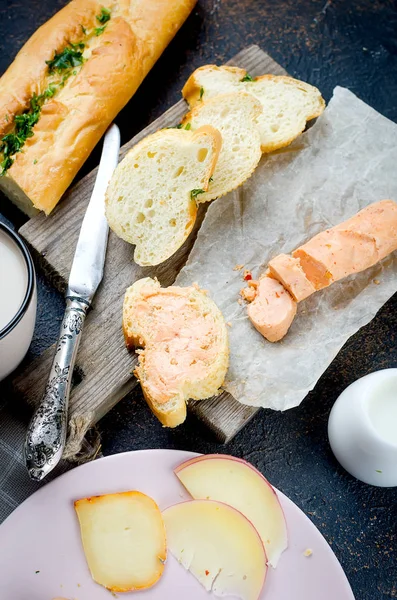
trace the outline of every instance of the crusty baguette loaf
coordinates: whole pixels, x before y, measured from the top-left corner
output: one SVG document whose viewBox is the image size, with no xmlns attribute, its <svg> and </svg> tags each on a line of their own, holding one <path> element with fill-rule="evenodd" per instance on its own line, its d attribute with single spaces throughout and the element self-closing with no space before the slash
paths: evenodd
<svg viewBox="0 0 397 600">
<path fill-rule="evenodd" d="M 270 270 L 256 283 L 251 281 L 251 290 L 256 288 L 253 301 L 248 307 L 248 316 L 255 327 L 267 339 L 272 342 L 280 340 L 287 332 L 295 316 L 297 304 L 312 294 L 347 276 L 360 272 L 371 267 L 397 249 L 397 203 L 391 200 L 383 200 L 366 207 L 349 219 L 316 235 L 289 255 L 281 254 L 269 262 Z M 243 292 L 242 296 L 251 302 L 252 296 Z"/>
<path fill-rule="evenodd" d="M 141 384 L 146 401 L 153 412 L 164 426 L 175 427 L 186 419 L 186 402 L 190 399 L 201 400 L 217 394 L 224 380 L 228 365 L 228 339 L 226 327 L 222 314 L 218 308 L 205 292 L 194 286 L 185 288 L 174 286 L 162 289 L 158 281 L 149 278 L 144 278 L 134 283 L 126 292 L 123 309 L 123 329 L 127 348 L 144 348 L 139 355 L 139 365 L 134 372 Z"/>
<path fill-rule="evenodd" d="M 12 64 L 0 80 L 0 141 L 6 135 L 15 132 L 15 116 L 32 113 L 32 101 L 37 104 L 38 96 L 42 105 L 38 120 L 31 128 L 32 137 L 27 137 L 23 150 L 10 155 L 13 165 L 3 163 L 10 150 L 1 143 L 4 175 L 0 178 L 0 187 L 26 214 L 34 214 L 34 208 L 50 213 L 112 120 L 128 101 L 194 6 L 196 0 L 176 0 L 171 3 L 167 0 L 109 0 L 103 3 L 98 0 L 74 0 L 36 31 L 21 50 Z M 72 61 L 68 66 L 50 63 L 66 50 L 77 53 L 78 59 Z"/>
<path fill-rule="evenodd" d="M 190 76 L 182 91 L 184 97 L 192 109 L 200 103 L 220 94 L 243 91 L 254 96 L 262 103 L 263 111 L 257 120 L 261 136 L 262 152 L 274 151 L 290 144 L 305 128 L 306 122 L 318 116 L 323 112 L 325 104 L 318 89 L 304 82 L 285 76 L 264 75 L 254 79 L 249 76 L 245 70 L 237 67 L 208 65 L 199 68 Z"/>
<path fill-rule="evenodd" d="M 182 122 L 183 127 L 189 126 L 193 130 L 204 125 L 210 125 L 219 130 L 222 136 L 222 149 L 207 191 L 205 191 L 197 196 L 197 202 L 207 202 L 222 196 L 241 185 L 254 171 L 261 157 L 261 144 L 257 121 L 262 110 L 260 102 L 251 95 L 243 92 L 233 93 L 223 94 L 206 101 L 199 102 L 195 108 L 185 116 Z"/>
<path fill-rule="evenodd" d="M 222 143 L 220 133 L 210 126 L 204 126 L 194 132 L 175 129 L 163 129 L 145 138 L 132 148 L 116 169 L 110 182 L 106 196 L 106 215 L 111 229 L 124 240 L 135 245 L 134 261 L 143 266 L 156 265 L 164 261 L 177 251 L 187 238 L 195 223 L 197 212 L 196 193 L 208 189 L 208 182 L 214 170 Z"/>
</svg>

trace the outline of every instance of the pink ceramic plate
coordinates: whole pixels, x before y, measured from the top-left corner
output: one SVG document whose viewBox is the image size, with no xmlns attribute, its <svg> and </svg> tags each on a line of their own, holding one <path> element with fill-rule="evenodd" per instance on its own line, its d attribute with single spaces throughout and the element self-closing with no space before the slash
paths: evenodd
<svg viewBox="0 0 397 600">
<path fill-rule="evenodd" d="M 188 452 L 165 450 L 146 450 L 115 455 L 93 462 L 70 471 L 38 491 L 15 510 L 0 528 L 0 600 L 48 600 L 60 596 L 73 600 L 111 600 L 111 593 L 93 582 L 88 571 L 80 540 L 79 529 L 73 506 L 74 500 L 88 496 L 137 489 L 153 497 L 162 509 L 189 497 L 173 473 L 173 468 L 195 455 Z M 285 513 L 289 535 L 289 548 L 282 556 L 276 570 L 270 569 L 260 600 L 354 600 L 350 587 L 341 567 L 327 543 L 307 517 L 286 496 L 278 492 Z M 208 600 L 212 597 L 169 555 L 164 575 L 159 583 L 149 590 L 127 594 L 116 594 L 120 598 L 133 598 L 145 600 Z M 309 558 L 303 554 L 308 547 L 314 552 Z"/>
</svg>

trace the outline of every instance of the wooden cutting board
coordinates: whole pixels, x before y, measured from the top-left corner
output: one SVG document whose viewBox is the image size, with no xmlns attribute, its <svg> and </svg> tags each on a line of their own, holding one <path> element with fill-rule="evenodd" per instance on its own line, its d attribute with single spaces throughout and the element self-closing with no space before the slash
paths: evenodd
<svg viewBox="0 0 397 600">
<path fill-rule="evenodd" d="M 122 303 L 125 289 L 140 277 L 157 277 L 163 286 L 171 285 L 187 259 L 204 216 L 205 209 L 202 205 L 200 217 L 197 221 L 195 229 L 183 246 L 171 259 L 156 267 L 140 267 L 133 262 L 133 248 L 110 232 L 104 276 L 103 281 L 94 299 L 94 305 L 87 318 L 77 358 L 75 384 L 71 392 L 70 415 L 72 431 L 80 427 L 80 435 L 100 419 L 121 399 L 128 394 L 137 383 L 132 373 L 138 358 L 125 349 L 121 326 Z M 49 278 L 58 289 L 64 291 L 70 270 L 81 224 L 92 190 L 96 175 L 96 168 L 69 191 L 49 218 L 41 214 L 33 218 L 21 228 L 20 232 L 29 244 Z M 232 396 L 225 392 L 217 397 L 200 402 L 191 402 L 189 408 L 213 430 L 220 441 L 227 442 L 254 416 L 258 409 L 239 404 Z M 54 347 L 50 347 L 29 365 L 14 381 L 15 391 L 29 403 L 35 406 L 42 397 L 53 357 Z M 257 46 L 250 46 L 235 56 L 229 63 L 244 68 L 253 76 L 267 73 L 281 75 L 287 72 Z M 120 158 L 143 137 L 161 128 L 176 125 L 187 110 L 187 104 L 181 100 L 121 148 Z"/>
</svg>

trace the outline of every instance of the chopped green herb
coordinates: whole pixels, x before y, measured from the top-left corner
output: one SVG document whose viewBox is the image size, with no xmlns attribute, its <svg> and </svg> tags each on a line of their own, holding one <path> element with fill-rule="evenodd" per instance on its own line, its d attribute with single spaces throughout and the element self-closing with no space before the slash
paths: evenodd
<svg viewBox="0 0 397 600">
<path fill-rule="evenodd" d="M 0 176 L 4 175 L 14 162 L 13 155 L 21 151 L 27 139 L 33 136 L 33 128 L 39 119 L 42 107 L 47 97 L 51 97 L 55 92 L 50 85 L 45 92 L 39 95 L 34 94 L 30 102 L 30 108 L 24 113 L 15 117 L 15 126 L 14 131 L 3 136 L 0 141 L 0 151 L 3 155 L 3 160 L 0 164 L 1 169 Z"/>
<path fill-rule="evenodd" d="M 239 81 L 244 82 L 252 82 L 256 80 L 250 75 L 251 74 L 246 73 L 246 75 Z"/>
<path fill-rule="evenodd" d="M 9 117 L 7 113 L 5 116 L 6 123 L 7 122 L 9 122 Z"/>
<path fill-rule="evenodd" d="M 34 159 L 33 164 L 37 164 L 38 160 L 36 159 Z"/>
<path fill-rule="evenodd" d="M 40 573 L 40 571 L 38 570 L 36 570 L 35 573 L 36 574 Z"/>
<path fill-rule="evenodd" d="M 191 123 L 187 123 L 185 127 L 185 130 L 190 130 L 191 128 Z"/>
<path fill-rule="evenodd" d="M 203 101 L 202 100 L 204 93 L 204 88 L 202 87 L 200 87 L 199 101 Z"/>
<path fill-rule="evenodd" d="M 47 66 L 48 64 L 50 74 L 59 73 L 72 68 L 82 65 L 84 61 L 82 51 L 85 47 L 83 43 L 77 44 L 72 44 L 59 53 L 55 53 L 54 58 L 46 62 Z"/>
<path fill-rule="evenodd" d="M 174 126 L 167 127 L 166 129 L 182 129 L 182 125 L 180 122 L 178 125 Z"/>
<path fill-rule="evenodd" d="M 206 192 L 202 189 L 192 189 L 190 193 L 191 199 L 196 199 L 198 195 L 205 193 Z"/>
<path fill-rule="evenodd" d="M 38 122 L 40 114 L 40 107 L 38 106 L 31 112 L 25 113 L 21 115 L 17 115 L 15 118 L 16 130 L 18 139 L 22 142 L 28 138 L 33 136 L 33 129 L 34 125 Z M 17 151 L 20 149 L 19 147 Z"/>
<path fill-rule="evenodd" d="M 94 29 L 95 36 L 98 36 L 102 34 L 106 28 L 106 25 L 105 25 L 101 27 L 99 27 Z"/>
<path fill-rule="evenodd" d="M 99 23 L 103 24 L 107 23 L 110 19 L 111 17 L 111 13 L 110 9 L 103 7 L 101 9 L 101 13 L 98 15 L 96 15 L 96 18 Z"/>
<path fill-rule="evenodd" d="M 213 181 L 213 177 L 212 175 L 209 179 L 209 183 L 212 183 Z"/>
<path fill-rule="evenodd" d="M 14 155 L 21 151 L 27 139 L 34 135 L 33 129 L 40 117 L 42 107 L 46 100 L 53 97 L 58 89 L 63 87 L 66 81 L 72 74 L 76 75 L 78 71 L 72 69 L 83 64 L 84 60 L 82 53 L 85 46 L 83 43 L 72 43 L 60 53 L 55 53 L 54 57 L 51 61 L 46 61 L 51 75 L 57 73 L 63 75 L 61 81 L 52 83 L 39 95 L 33 94 L 30 103 L 30 107 L 22 114 L 15 116 L 14 122 L 15 126 L 13 131 L 3 136 L 0 140 L 0 151 L 3 159 L 0 163 L 0 176 L 3 176 L 12 165 L 14 161 Z M 37 160 L 33 162 L 36 164 Z"/>
<path fill-rule="evenodd" d="M 81 23 L 80 26 L 84 35 L 85 35 L 87 34 L 87 30 Z"/>
<path fill-rule="evenodd" d="M 6 172 L 12 165 L 14 161 L 8 155 L 0 164 L 1 169 L 0 176 L 3 176 Z"/>
<path fill-rule="evenodd" d="M 53 97 L 56 91 L 56 85 L 54 84 L 50 84 L 43 94 L 45 98 L 49 98 Z"/>
<path fill-rule="evenodd" d="M 376 470 L 377 473 L 382 473 L 382 470 Z"/>
</svg>

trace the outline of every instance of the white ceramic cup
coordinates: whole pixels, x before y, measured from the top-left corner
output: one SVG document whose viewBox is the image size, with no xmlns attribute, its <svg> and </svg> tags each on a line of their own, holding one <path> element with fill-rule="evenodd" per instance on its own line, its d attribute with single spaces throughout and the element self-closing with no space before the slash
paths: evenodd
<svg viewBox="0 0 397 600">
<path fill-rule="evenodd" d="M 391 368 L 372 373 L 356 381 L 345 389 L 335 403 L 331 412 L 328 425 L 328 436 L 333 453 L 342 466 L 352 475 L 363 482 L 376 486 L 385 487 L 392 487 L 397 486 L 397 368 Z"/>
<path fill-rule="evenodd" d="M 35 272 L 33 262 L 26 245 L 20 236 L 6 225 L 0 221 L 0 242 L 2 246 L 0 254 L 0 294 L 3 298 L 0 302 L 0 381 L 6 377 L 20 364 L 28 349 L 32 339 L 36 319 L 37 297 Z"/>
</svg>

